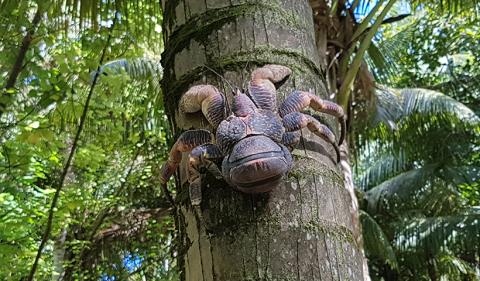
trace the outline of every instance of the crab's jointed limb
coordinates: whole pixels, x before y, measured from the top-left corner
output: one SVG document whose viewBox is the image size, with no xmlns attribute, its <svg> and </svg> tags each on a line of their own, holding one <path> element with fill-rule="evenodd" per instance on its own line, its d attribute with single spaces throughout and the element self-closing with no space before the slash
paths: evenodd
<svg viewBox="0 0 480 281">
<path fill-rule="evenodd" d="M 335 103 L 328 101 L 324 100 L 310 92 L 296 91 L 288 96 L 282 104 L 280 108 L 279 113 L 282 118 L 288 114 L 294 112 L 299 112 L 309 107 L 317 111 L 331 115 L 332 115 L 338 118 L 341 126 L 341 132 L 338 144 L 340 145 L 344 140 L 346 132 L 346 121 L 344 111 L 342 107 Z"/>
<path fill-rule="evenodd" d="M 171 176 L 174 174 L 179 165 L 181 161 L 183 152 L 191 152 L 194 148 L 204 144 L 210 143 L 212 140 L 212 134 L 207 130 L 200 129 L 198 130 L 192 130 L 182 133 L 173 146 L 169 154 L 169 158 L 163 165 L 160 172 L 160 180 L 162 187 L 165 187 L 164 190 L 166 196 L 170 200 L 169 195 L 166 191 L 166 184 Z"/>
<path fill-rule="evenodd" d="M 277 107 L 276 90 L 291 74 L 291 70 L 287 67 L 280 65 L 267 65 L 256 69 L 252 72 L 251 79 L 249 85 L 249 92 L 252 99 L 258 108 L 268 110 L 275 112 L 277 111 Z"/>
<path fill-rule="evenodd" d="M 221 171 L 213 161 L 214 160 L 222 159 L 224 156 L 217 145 L 213 144 L 205 144 L 195 147 L 191 152 L 189 157 L 188 170 L 188 180 L 190 184 L 189 190 L 191 203 L 194 207 L 200 205 L 202 196 L 201 193 L 201 176 L 200 167 L 204 167 L 218 179 L 221 179 L 222 177 Z"/>
<path fill-rule="evenodd" d="M 225 118 L 226 114 L 225 109 L 225 98 L 223 94 L 215 87 L 211 85 L 197 85 L 192 87 L 181 97 L 179 105 L 180 111 L 187 113 L 192 113 L 197 112 L 201 110 L 203 114 L 211 125 L 215 128 L 217 128 L 221 121 Z"/>
<path fill-rule="evenodd" d="M 320 137 L 329 143 L 333 146 L 336 152 L 337 158 L 337 164 L 340 160 L 340 152 L 338 146 L 335 141 L 335 136 L 331 130 L 313 117 L 309 115 L 298 112 L 293 112 L 286 115 L 283 119 L 283 123 L 286 131 L 288 132 L 297 131 L 302 129 L 307 128 L 316 135 Z"/>
<path fill-rule="evenodd" d="M 291 151 L 293 151 L 295 146 L 300 142 L 301 136 L 300 132 L 298 131 L 293 131 L 291 132 L 285 132 L 282 137 L 282 143 Z"/>
<path fill-rule="evenodd" d="M 183 152 L 190 152 L 188 173 L 189 171 L 190 197 L 193 205 L 199 205 L 201 201 L 200 176 L 199 167 L 204 166 L 217 177 L 221 176 L 219 170 L 211 160 L 223 157 L 220 152 L 217 146 L 212 144 L 212 135 L 208 130 L 196 130 L 186 131 L 181 135 L 173 146 L 170 153 L 169 158 L 162 168 L 160 177 L 163 185 L 168 181 L 180 164 Z M 211 85 L 197 85 L 190 88 L 181 98 L 179 104 L 180 111 L 184 113 L 193 113 L 201 111 L 209 123 L 216 129 L 226 115 L 225 108 L 225 97 L 217 88 Z"/>
</svg>

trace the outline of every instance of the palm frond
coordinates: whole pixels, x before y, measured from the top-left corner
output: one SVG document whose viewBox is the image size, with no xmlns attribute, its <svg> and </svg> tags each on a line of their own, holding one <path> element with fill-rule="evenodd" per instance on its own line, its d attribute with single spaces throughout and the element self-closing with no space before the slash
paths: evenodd
<svg viewBox="0 0 480 281">
<path fill-rule="evenodd" d="M 418 28 L 415 22 L 418 17 L 418 15 L 414 17 L 410 17 L 403 21 L 401 25 L 393 30 L 395 30 L 394 35 L 389 35 L 386 37 L 384 33 L 380 34 L 379 42 L 376 42 L 368 51 L 368 55 L 366 58 L 368 65 L 377 81 L 383 84 L 391 84 L 391 82 L 395 80 L 398 69 L 398 61 L 400 60 L 402 52 L 411 44 L 411 38 Z"/>
<path fill-rule="evenodd" d="M 476 280 L 480 279 L 479 273 L 477 273 L 475 269 L 467 262 L 449 253 L 446 253 L 436 258 L 438 271 L 440 276 L 440 280 L 465 280 L 461 278 L 467 276 L 476 277 L 472 280 Z"/>
<path fill-rule="evenodd" d="M 162 17 L 161 7 L 159 1 L 147 0 L 117 0 L 113 1 L 91 0 L 79 0 L 75 1 L 65 0 L 55 0 L 50 2 L 49 7 L 49 16 L 57 21 L 60 28 L 71 28 L 72 26 L 81 30 L 86 29 L 91 29 L 95 30 L 111 21 L 115 14 L 120 17 L 120 21 L 125 21 L 127 30 L 137 36 L 161 38 L 156 30 L 156 26 L 161 23 Z"/>
<path fill-rule="evenodd" d="M 480 167 L 474 165 L 456 166 L 446 165 L 441 171 L 441 177 L 448 180 L 454 184 L 471 184 L 480 181 Z"/>
<path fill-rule="evenodd" d="M 427 182 L 434 174 L 437 168 L 437 165 L 430 165 L 420 168 L 411 170 L 402 173 L 392 178 L 369 190 L 364 194 L 367 201 L 367 211 L 370 213 L 380 213 L 393 214 L 404 211 L 403 207 L 411 205 L 417 192 L 424 188 Z"/>
<path fill-rule="evenodd" d="M 362 231 L 364 246 L 367 256 L 376 258 L 390 265 L 394 269 L 398 269 L 398 264 L 396 256 L 394 250 L 387 237 L 378 223 L 367 213 L 361 210 L 360 211 L 360 218 L 362 227 Z"/>
<path fill-rule="evenodd" d="M 471 123 L 479 123 L 480 119 L 473 111 L 461 103 L 450 97 L 438 92 L 430 90 L 417 88 L 408 88 L 399 90 L 399 94 L 403 102 L 403 114 L 405 117 L 414 113 L 428 114 L 449 113 L 453 114 L 463 121 Z"/>
<path fill-rule="evenodd" d="M 448 96 L 436 91 L 426 89 L 416 88 L 396 89 L 380 86 L 375 90 L 376 106 L 376 111 L 373 118 L 373 125 L 377 125 L 383 123 L 393 128 L 392 122 L 395 122 L 402 118 L 416 114 L 428 115 L 429 114 L 450 114 L 465 122 L 476 124 L 480 123 L 480 118 L 469 108 L 463 104 Z"/>
<path fill-rule="evenodd" d="M 385 124 L 392 130 L 397 129 L 396 122 L 403 116 L 403 110 L 400 97 L 396 92 L 381 86 L 376 89 L 375 94 L 375 111 L 371 122 L 373 126 L 377 126 L 381 123 Z"/>
<path fill-rule="evenodd" d="M 117 74 L 124 71 L 132 78 L 137 80 L 154 81 L 159 83 L 162 77 L 162 68 L 159 62 L 149 58 L 137 58 L 135 59 L 119 59 L 108 62 L 101 66 L 100 71 L 101 73 L 108 72 Z"/>
<path fill-rule="evenodd" d="M 395 247 L 401 251 L 422 252 L 426 250 L 433 255 L 436 255 L 447 248 L 454 253 L 461 253 L 465 254 L 475 252 L 479 250 L 479 243 L 472 243 L 472 241 L 480 241 L 480 210 L 473 208 L 452 216 L 433 217 L 418 219 L 411 222 L 397 233 L 395 239 Z"/>
<path fill-rule="evenodd" d="M 365 59 L 377 82 L 382 83 L 387 83 L 394 77 L 397 67 L 395 61 L 391 59 L 394 56 L 390 53 L 394 52 L 391 50 L 384 50 L 379 47 L 375 42 L 372 42 L 367 51 L 367 55 Z"/>
<path fill-rule="evenodd" d="M 362 151 L 369 151 L 369 146 L 375 145 L 375 149 L 384 148 L 397 156 L 401 151 L 410 159 L 416 159 L 422 162 L 446 162 L 457 161 L 471 153 L 474 146 L 478 144 L 478 135 L 480 131 L 480 118 L 476 115 L 469 108 L 449 97 L 437 92 L 420 89 L 411 89 L 399 90 L 382 87 L 378 87 L 375 93 L 375 103 L 376 109 L 370 119 L 371 126 L 362 128 L 361 137 L 356 141 Z M 373 144 L 368 140 L 376 140 Z"/>
<path fill-rule="evenodd" d="M 390 149 L 393 151 L 404 151 L 409 159 L 415 159 L 419 163 L 447 163 L 457 165 L 469 157 L 475 150 L 475 146 L 478 145 L 478 126 L 472 126 L 465 122 L 460 121 L 455 115 L 438 113 L 429 115 L 414 114 L 404 118 L 399 123 L 399 129 L 393 133 L 385 137 L 385 142 L 390 143 Z"/>
<path fill-rule="evenodd" d="M 467 181 L 459 176 L 450 178 L 449 174 L 455 172 L 460 174 L 465 172 L 463 167 L 456 167 L 449 165 L 429 164 L 420 168 L 411 170 L 401 173 L 371 189 L 365 193 L 365 197 L 367 204 L 367 210 L 373 213 L 399 217 L 404 216 L 409 213 L 413 215 L 445 215 L 453 213 L 463 208 L 465 204 L 466 200 L 460 193 L 457 187 L 460 183 L 466 183 Z"/>
<path fill-rule="evenodd" d="M 396 155 L 391 154 L 385 155 L 380 156 L 377 160 L 372 163 L 368 163 L 368 168 L 359 178 L 357 186 L 362 190 L 367 190 L 374 186 L 379 184 L 397 175 L 402 172 L 405 172 L 408 167 L 410 166 L 405 156 L 405 153 L 401 152 Z"/>
<path fill-rule="evenodd" d="M 159 62 L 149 58 L 137 58 L 133 59 L 119 59 L 108 62 L 101 66 L 100 71 L 103 75 L 117 75 L 126 74 L 130 78 L 135 81 L 140 82 L 146 82 L 149 87 L 147 90 L 151 91 L 155 93 L 160 93 L 160 83 L 163 74 L 163 70 Z M 91 75 L 91 82 L 94 76 L 94 71 Z M 159 94 L 157 98 L 161 98 Z"/>
<path fill-rule="evenodd" d="M 476 15 L 480 8 L 480 1 L 476 0 L 418 0 L 413 0 L 412 3 L 415 8 L 419 7 L 423 5 L 441 13 L 449 14 L 454 13 L 469 12 L 473 11 Z"/>
</svg>

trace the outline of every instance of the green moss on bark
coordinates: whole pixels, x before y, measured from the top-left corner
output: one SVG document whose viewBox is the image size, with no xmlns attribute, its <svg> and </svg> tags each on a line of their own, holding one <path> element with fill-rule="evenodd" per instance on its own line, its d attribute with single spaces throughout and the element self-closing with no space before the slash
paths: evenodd
<svg viewBox="0 0 480 281">
<path fill-rule="evenodd" d="M 239 17 L 248 15 L 261 16 L 263 11 L 268 11 L 269 16 L 268 19 L 287 28 L 291 28 L 298 29 L 302 28 L 303 21 L 297 18 L 295 14 L 284 10 L 279 5 L 272 1 L 265 2 L 257 1 L 252 1 L 241 4 L 230 6 L 223 8 L 209 10 L 205 13 L 194 16 L 185 23 L 176 29 L 171 35 L 165 46 L 165 51 L 162 57 L 162 64 L 167 70 L 173 64 L 173 60 L 175 55 L 188 46 L 191 40 L 195 40 L 201 43 L 215 30 L 219 30 L 224 25 L 235 20 Z M 175 9 L 179 1 L 174 1 L 175 3 L 165 6 L 169 9 L 169 13 L 174 13 Z M 173 23 L 170 19 L 168 25 L 172 27 Z M 170 15 L 168 18 L 172 18 Z"/>
<path fill-rule="evenodd" d="M 245 65 L 258 66 L 271 63 L 281 64 L 290 67 L 295 73 L 304 74 L 309 72 L 319 77 L 323 77 L 321 70 L 312 60 L 296 50 L 288 49 L 279 49 L 264 45 L 260 45 L 250 50 L 236 52 L 230 55 L 211 59 L 209 67 L 220 73 L 227 71 L 240 71 L 245 68 Z M 193 69 L 180 77 L 177 81 L 173 76 L 163 82 L 168 95 L 165 95 L 165 104 L 176 103 L 180 97 L 194 81 L 198 81 L 203 76 L 208 74 L 213 75 L 208 68 L 202 66 Z"/>
<path fill-rule="evenodd" d="M 328 166 L 311 157 L 297 153 L 293 154 L 295 166 L 289 174 L 289 178 L 294 178 L 298 180 L 302 180 L 309 177 L 314 176 L 321 176 L 327 178 L 331 180 L 335 186 L 343 187 L 343 178 L 339 171 L 335 170 Z"/>
</svg>

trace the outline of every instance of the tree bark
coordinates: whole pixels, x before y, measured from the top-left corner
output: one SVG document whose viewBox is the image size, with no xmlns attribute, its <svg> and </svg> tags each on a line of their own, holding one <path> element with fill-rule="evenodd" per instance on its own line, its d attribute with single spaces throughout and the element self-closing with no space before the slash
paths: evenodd
<svg viewBox="0 0 480 281">
<path fill-rule="evenodd" d="M 304 130 L 302 144 L 294 152 L 295 166 L 282 185 L 268 194 L 258 195 L 248 195 L 235 191 L 222 181 L 218 181 L 207 175 L 203 182 L 203 198 L 200 214 L 195 212 L 189 205 L 184 160 L 180 168 L 177 193 L 178 210 L 176 216 L 178 234 L 177 251 L 182 280 L 220 281 L 249 280 L 363 280 L 362 250 L 355 237 L 357 232 L 349 192 L 345 188 L 341 167 L 335 164 L 335 152 L 324 142 Z M 312 13 L 308 1 L 288 0 L 253 1 L 223 0 L 178 0 L 163 2 L 165 49 L 162 59 L 164 74 L 163 86 L 166 108 L 176 133 L 191 128 L 207 128 L 207 122 L 195 116 L 183 116 L 177 111 L 179 97 L 192 85 L 204 83 L 212 84 L 223 90 L 230 99 L 230 89 L 225 87 L 223 80 L 203 66 L 214 68 L 235 85 L 245 86 L 252 69 L 267 63 L 285 65 L 293 69 L 293 75 L 279 91 L 280 102 L 294 89 L 311 90 L 323 98 L 328 98 L 325 86 L 325 71 L 321 66 L 315 39 Z M 321 115 L 322 121 L 332 128 L 336 129 L 336 121 L 327 116 Z"/>
</svg>

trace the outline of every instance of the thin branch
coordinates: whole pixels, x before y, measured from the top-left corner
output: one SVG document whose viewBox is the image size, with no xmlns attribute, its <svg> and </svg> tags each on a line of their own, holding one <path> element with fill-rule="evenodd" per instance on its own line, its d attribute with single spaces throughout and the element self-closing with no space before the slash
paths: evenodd
<svg viewBox="0 0 480 281">
<path fill-rule="evenodd" d="M 354 82 L 359 69 L 361 65 L 366 51 L 370 45 L 374 36 L 378 30 L 386 15 L 396 1 L 397 0 L 390 0 L 380 14 L 373 25 L 370 30 L 362 41 L 358 50 L 350 66 L 349 67 L 341 86 L 338 95 L 338 102 L 343 108 L 347 108 L 348 100 L 349 100 L 351 91 L 350 90 Z"/>
<path fill-rule="evenodd" d="M 403 14 L 396 16 L 388 18 L 382 21 L 382 24 L 390 24 L 395 22 L 400 21 L 407 17 L 408 17 L 412 15 L 409 13 L 407 14 Z"/>
<path fill-rule="evenodd" d="M 39 24 L 43 11 L 39 5 L 32 21 L 31 26 L 24 37 L 19 51 L 14 64 L 11 71 L 4 88 L 7 89 L 13 88 L 15 84 L 23 64 L 24 59 L 32 41 L 35 32 Z"/>
<path fill-rule="evenodd" d="M 64 185 L 66 177 L 79 142 L 80 136 L 84 126 L 86 119 L 91 98 L 100 73 L 100 68 L 103 63 L 104 58 L 112 36 L 112 32 L 117 21 L 118 16 L 116 13 L 110 28 L 106 43 L 102 52 L 97 69 L 86 100 L 81 117 L 79 126 L 76 133 L 73 144 L 60 178 L 59 183 L 53 198 L 49 211 L 49 213 L 45 230 L 33 264 L 27 279 L 29 281 L 33 281 L 36 270 L 44 248 L 49 238 L 53 222 L 54 211 L 60 196 L 61 191 Z"/>
<path fill-rule="evenodd" d="M 354 34 L 352 37 L 351 42 L 353 42 L 367 29 L 370 22 L 383 4 L 383 1 L 378 1 L 372 10 L 367 16 L 360 24 L 356 29 Z"/>
<path fill-rule="evenodd" d="M 381 25 L 394 23 L 402 20 L 407 17 L 411 16 L 411 14 L 402 14 L 400 15 L 388 18 L 382 21 Z M 365 30 L 365 31 L 360 34 L 359 38 L 360 38 L 364 35 L 369 32 L 371 28 L 370 27 Z"/>
<path fill-rule="evenodd" d="M 31 27 L 23 38 L 21 46 L 19 50 L 14 64 L 4 87 L 5 92 L 1 95 L 10 95 L 6 91 L 14 87 L 18 77 L 21 71 L 26 54 L 30 46 L 33 39 L 33 36 L 38 26 L 42 16 L 43 10 L 40 4 L 39 4 L 33 19 L 31 23 Z M 2 102 L 0 105 L 0 117 L 6 108 L 7 104 Z"/>
</svg>

